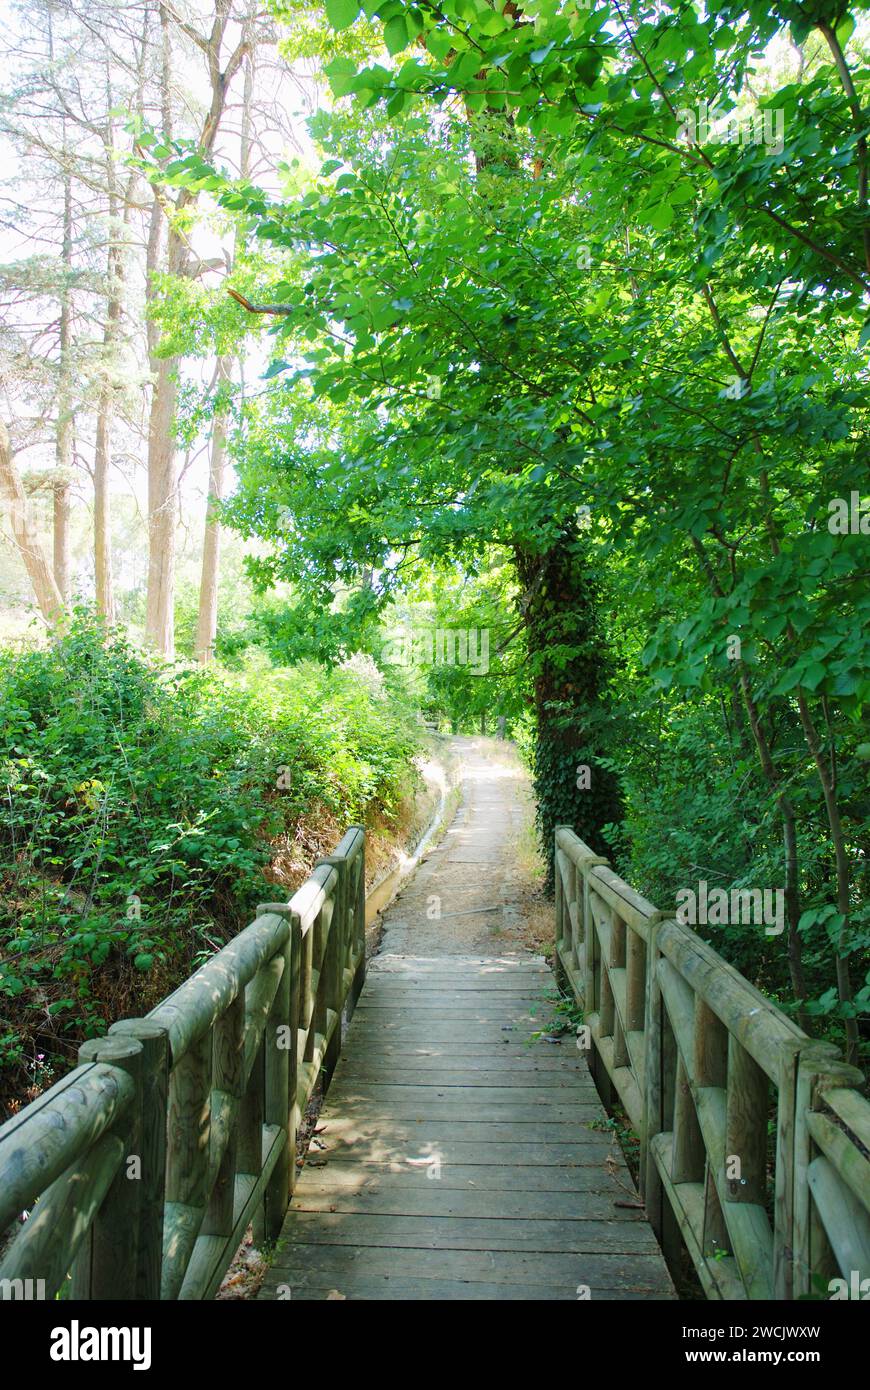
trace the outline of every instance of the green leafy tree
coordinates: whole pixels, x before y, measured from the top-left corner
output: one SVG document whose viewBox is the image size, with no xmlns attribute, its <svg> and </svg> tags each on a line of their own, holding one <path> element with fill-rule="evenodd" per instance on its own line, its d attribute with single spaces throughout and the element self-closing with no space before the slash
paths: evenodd
<svg viewBox="0 0 870 1390">
<path fill-rule="evenodd" d="M 362 61 L 345 46 L 326 66 L 338 107 L 311 122 L 325 162 L 278 200 L 246 184 L 227 184 L 221 202 L 244 215 L 280 263 L 246 308 L 270 318 L 275 336 L 274 389 L 256 409 L 232 517 L 276 545 L 273 558 L 258 563 L 262 582 L 292 576 L 309 608 L 314 639 L 337 651 L 402 589 L 414 564 L 472 566 L 494 544 L 512 559 L 535 697 L 537 787 L 546 839 L 559 819 L 573 823 L 599 849 L 619 813 L 618 785 L 631 789 L 657 714 L 695 700 L 705 719 L 725 701 L 725 743 L 749 778 L 761 823 L 779 819 L 791 994 L 805 1008 L 833 1012 L 854 1056 L 867 990 L 855 991 L 854 966 L 866 957 L 866 706 L 868 691 L 866 448 L 867 164 L 861 36 L 844 6 L 720 6 L 701 15 L 691 6 L 556 3 L 411 5 L 393 0 L 364 11 L 382 24 L 387 61 Z M 351 2 L 326 9 L 337 29 L 350 31 L 359 13 Z M 806 953 L 813 976 L 832 969 L 836 983 L 809 1002 Z M 201 158 L 186 156 L 179 178 L 213 177 Z M 792 72 L 772 52 L 784 37 L 798 44 Z"/>
</svg>

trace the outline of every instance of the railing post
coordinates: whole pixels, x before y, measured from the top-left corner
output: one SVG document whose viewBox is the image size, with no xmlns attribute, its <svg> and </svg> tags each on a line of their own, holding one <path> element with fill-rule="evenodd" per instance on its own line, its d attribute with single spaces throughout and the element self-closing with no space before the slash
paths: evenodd
<svg viewBox="0 0 870 1390">
<path fill-rule="evenodd" d="M 213 1027 L 190 1043 L 171 1071 L 168 1100 L 166 1184 L 167 1217 L 171 1233 L 167 1240 L 167 1249 L 176 1255 L 164 1265 L 162 1297 L 178 1298 L 188 1261 L 182 1257 L 185 1250 L 192 1249 L 208 1203 L 211 1130 L 211 1108 Z"/>
<path fill-rule="evenodd" d="M 238 1119 L 244 1093 L 244 1067 L 245 993 L 240 991 L 214 1026 L 212 1091 L 233 1107 L 233 1125 L 214 1182 L 201 1228 L 201 1234 L 230 1237 L 234 1224 L 235 1182 L 238 1163 Z"/>
<path fill-rule="evenodd" d="M 331 855 L 318 862 L 335 867 L 338 875 L 338 883 L 335 891 L 323 966 L 323 997 L 327 1008 L 337 1013 L 332 1034 L 325 1050 L 322 1065 L 324 1095 L 327 1091 L 339 1060 L 342 1047 L 343 980 L 344 958 L 348 925 L 348 868 L 346 858 L 341 855 Z"/>
<path fill-rule="evenodd" d="M 139 1152 L 142 1166 L 137 1242 L 136 1300 L 159 1300 L 161 1287 L 166 1160 L 167 1103 L 169 1071 L 169 1043 L 166 1029 L 146 1018 L 121 1020 L 110 1027 L 109 1037 L 135 1038 L 142 1046 L 142 1133 Z"/>
<path fill-rule="evenodd" d="M 861 1073 L 841 1061 L 839 1050 L 831 1044 L 818 1043 L 802 1049 L 798 1059 L 794 1125 L 793 1204 L 793 1233 L 791 1243 L 793 1262 L 792 1297 L 813 1293 L 813 1273 L 825 1273 L 821 1267 L 827 1248 L 827 1240 L 817 1214 L 810 1189 L 808 1171 L 813 1155 L 813 1142 L 807 1119 L 808 1113 L 817 1108 L 817 1092 L 822 1079 L 832 1085 L 859 1086 L 863 1084 Z"/>
<path fill-rule="evenodd" d="M 360 829 L 363 836 L 362 843 L 356 857 L 354 870 L 356 877 L 353 887 L 354 891 L 353 908 L 353 955 L 360 957 L 348 996 L 348 1021 L 352 1015 L 365 983 L 366 969 L 366 924 L 365 915 L 366 903 L 365 880 L 365 832 L 363 827 L 351 827 Z"/>
<path fill-rule="evenodd" d="M 782 1046 L 776 1110 L 777 1120 L 773 1230 L 772 1284 L 773 1297 L 779 1300 L 791 1300 L 794 1295 L 794 1254 L 792 1246 L 795 1223 L 795 1206 L 796 1108 L 798 1100 L 798 1076 L 802 1051 L 819 1046 L 810 1040 L 795 1040 L 791 1046 Z"/>
<path fill-rule="evenodd" d="M 600 991 L 596 989 L 596 968 L 600 954 L 597 947 L 597 937 L 590 899 L 592 889 L 589 882 L 589 873 L 592 868 L 599 866 L 608 867 L 608 861 L 604 858 L 595 855 L 584 858 L 578 871 L 581 878 L 581 886 L 578 896 L 578 910 L 581 914 L 581 926 L 584 944 L 584 981 L 583 1010 L 586 1017 L 594 1013 L 600 1013 L 601 1007 Z M 604 967 L 600 967 L 602 982 Z M 603 1068 L 597 1067 L 597 1071 L 603 1074 Z"/>
<path fill-rule="evenodd" d="M 290 926 L 289 951 L 290 969 L 289 992 L 289 1014 L 290 1046 L 288 1060 L 288 1135 L 289 1157 L 289 1192 L 292 1197 L 297 1174 L 296 1164 L 298 1128 L 301 1120 L 299 1109 L 299 1037 L 301 1010 L 301 985 L 302 945 L 301 922 L 297 913 L 291 912 L 289 916 Z"/>
<path fill-rule="evenodd" d="M 130 1163 L 130 1159 L 141 1159 L 143 1136 L 143 1048 L 134 1037 L 112 1036 L 87 1041 L 78 1049 L 79 1064 L 102 1062 L 126 1072 L 134 1081 L 135 1093 L 131 1110 L 122 1116 L 113 1130 L 123 1142 L 124 1152 L 120 1165 L 77 1255 L 72 1272 L 72 1295 L 76 1299 L 133 1301 L 137 1296 L 137 1264 L 142 1192 L 141 1175 Z"/>
<path fill-rule="evenodd" d="M 291 996 L 293 937 L 292 930 L 283 948 L 283 972 L 266 1023 L 264 1033 L 265 1061 L 265 1092 L 264 1117 L 266 1125 L 278 1125 L 285 1135 L 282 1149 L 264 1194 L 264 1220 L 266 1237 L 273 1239 L 279 1235 L 290 1196 L 291 1182 L 291 1163 L 295 1162 L 295 1146 L 291 1144 L 290 1073 L 292 1045 L 291 1024 Z"/>
<path fill-rule="evenodd" d="M 265 1081 L 265 1070 L 264 1043 L 261 1039 L 255 1053 L 244 1095 L 239 1110 L 237 1159 L 239 1171 L 257 1178 L 261 1172 L 263 1157 L 263 1128 Z M 253 1238 L 256 1245 L 263 1239 L 265 1223 L 264 1203 L 261 1199 L 257 1204 L 252 1217 Z"/>
<path fill-rule="evenodd" d="M 770 1086 L 767 1075 L 732 1034 L 729 1038 L 726 1092 L 726 1112 L 725 1163 L 738 1160 L 740 1177 L 731 1179 L 725 1192 L 725 1201 L 764 1205 L 766 1189 L 767 1118 Z"/>
<path fill-rule="evenodd" d="M 561 993 L 567 993 L 569 988 L 568 977 L 561 959 L 561 951 L 564 946 L 566 918 L 570 920 L 565 898 L 565 888 L 559 863 L 559 832 L 563 830 L 570 831 L 572 827 L 565 825 L 557 825 L 554 831 L 554 870 L 555 912 L 554 971 L 557 987 Z"/>
<path fill-rule="evenodd" d="M 657 1239 L 661 1240 L 664 1216 L 662 1206 L 665 1199 L 652 1146 L 653 1139 L 662 1132 L 664 1119 L 662 1077 L 663 1051 L 663 1004 L 657 971 L 661 956 L 658 944 L 658 938 L 662 922 L 661 913 L 650 919 L 646 958 L 644 1107 L 639 1170 L 639 1190 L 645 1202 L 647 1213 Z"/>
</svg>

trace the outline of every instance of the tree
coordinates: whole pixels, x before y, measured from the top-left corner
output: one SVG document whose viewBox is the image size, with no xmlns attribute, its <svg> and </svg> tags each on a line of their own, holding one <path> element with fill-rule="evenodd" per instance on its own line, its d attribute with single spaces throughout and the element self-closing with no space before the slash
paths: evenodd
<svg viewBox="0 0 870 1390">
<path fill-rule="evenodd" d="M 530 22 L 520 12 L 410 7 L 397 0 L 379 11 L 392 66 L 341 53 L 327 66 L 336 96 L 356 104 L 312 123 L 326 159 L 318 178 L 285 201 L 229 184 L 222 202 L 256 220 L 262 242 L 287 254 L 283 272 L 246 301 L 249 310 L 273 317 L 280 345 L 270 419 L 258 413 L 245 456 L 235 522 L 277 542 L 276 558 L 254 566 L 260 577 L 293 576 L 309 602 L 330 606 L 337 582 L 356 591 L 333 620 L 341 631 L 401 588 L 409 558 L 470 563 L 486 544 L 511 550 L 530 611 L 528 641 L 537 676 L 539 735 L 559 749 L 560 774 L 538 768 L 542 805 L 578 760 L 588 764 L 608 803 L 594 816 L 577 796 L 569 818 L 602 836 L 613 804 L 608 783 L 627 710 L 606 711 L 625 675 L 597 614 L 611 575 L 634 566 L 633 596 L 649 626 L 634 668 L 650 700 L 673 686 L 682 700 L 722 690 L 758 763 L 758 795 L 781 819 L 792 991 L 802 1000 L 802 950 L 832 952 L 837 990 L 811 1003 L 816 1012 L 836 1011 L 852 1054 L 858 1035 L 850 961 L 866 945 L 867 892 L 853 870 L 868 825 L 855 744 L 870 687 L 868 640 L 854 625 L 869 603 L 859 535 L 836 537 L 828 524 L 828 500 L 846 497 L 862 466 L 858 344 L 867 276 L 863 238 L 866 155 L 855 110 L 864 80 L 846 57 L 850 20 L 833 10 L 812 23 L 801 15 L 731 5 L 699 20 L 694 9 L 561 5 Z M 790 21 L 805 50 L 797 76 L 755 71 L 758 49 Z M 701 129 L 702 107 L 718 98 L 750 135 L 735 142 Z M 814 830 L 827 836 L 829 859 L 805 851 Z M 818 130 L 822 121 L 844 153 L 834 161 Z M 460 96 L 462 121 L 431 108 Z M 193 157 L 186 176 L 198 180 L 215 172 Z M 363 566 L 379 576 L 374 591 L 359 585 Z M 333 16 L 343 29 L 355 22 L 352 5 Z"/>
<path fill-rule="evenodd" d="M 15 465 L 8 432 L 4 423 L 0 420 L 0 494 L 9 507 L 13 536 L 26 568 L 43 618 L 50 624 L 55 623 L 64 611 L 64 597 L 58 586 L 51 566 L 37 537 L 30 518 L 25 491 Z"/>
<path fill-rule="evenodd" d="M 159 331 L 151 331 L 149 346 L 154 381 L 148 429 L 148 487 L 149 565 L 145 632 L 146 640 L 166 657 L 174 653 L 174 598 L 178 476 L 174 433 L 178 386 L 178 362 L 164 350 Z M 202 55 L 207 73 L 209 100 L 192 142 L 199 157 L 208 158 L 215 147 L 231 82 L 256 43 L 255 12 L 246 9 L 241 19 L 235 17 L 231 0 L 215 0 L 209 29 L 202 31 L 179 17 L 164 3 L 159 6 L 162 42 L 161 82 L 163 101 L 162 137 L 167 156 L 174 132 L 170 102 L 172 35 L 183 36 Z M 162 186 L 155 191 L 148 247 L 149 298 L 153 301 L 160 292 L 160 266 L 170 278 L 190 278 L 203 269 L 187 239 L 186 228 L 199 191 L 184 183 L 174 198 Z M 164 216 L 166 220 L 165 259 L 160 255 Z M 171 162 L 166 171 L 172 175 Z"/>
<path fill-rule="evenodd" d="M 217 402 L 212 430 L 209 475 L 195 653 L 200 664 L 207 664 L 213 653 L 218 617 L 218 586 L 221 526 L 219 511 L 224 492 L 227 455 L 227 437 L 231 418 L 227 403 L 233 368 L 233 354 L 222 353 L 218 360 L 215 389 Z M 250 174 L 252 143 L 252 112 L 254 96 L 256 47 L 246 54 L 241 117 L 239 166 L 239 177 L 245 181 Z M 227 271 L 231 274 L 241 238 L 237 228 L 233 254 L 227 260 Z"/>
<path fill-rule="evenodd" d="M 9 229 L 21 246 L 47 249 L 21 258 L 3 269 L 7 289 L 6 318 L 30 356 L 45 364 L 40 380 L 19 353 L 12 381 L 23 411 L 36 410 L 29 443 L 40 444 L 53 434 L 54 567 L 57 584 L 67 603 L 71 597 L 70 515 L 76 468 L 91 473 L 94 489 L 94 566 L 97 607 L 110 621 L 113 617 L 109 491 L 113 420 L 119 398 L 136 380 L 121 358 L 130 331 L 124 325 L 126 267 L 140 175 L 132 170 L 121 183 L 115 105 L 127 99 L 141 110 L 145 90 L 150 6 L 132 4 L 123 11 L 32 1 L 20 8 L 20 29 L 8 38 L 12 75 L 4 100 L 0 131 L 17 155 L 8 182 Z M 124 423 L 128 432 L 136 428 L 128 416 Z"/>
</svg>

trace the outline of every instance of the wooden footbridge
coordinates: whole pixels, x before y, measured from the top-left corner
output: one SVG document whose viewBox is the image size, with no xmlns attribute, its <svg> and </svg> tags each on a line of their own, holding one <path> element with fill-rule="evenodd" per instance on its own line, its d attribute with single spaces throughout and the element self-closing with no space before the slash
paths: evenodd
<svg viewBox="0 0 870 1390">
<path fill-rule="evenodd" d="M 691 931 L 643 900 L 565 826 L 556 832 L 555 972 L 529 952 L 451 948 L 451 924 L 500 910 L 498 827 L 491 814 L 477 821 L 467 798 L 456 827 L 419 873 L 424 891 L 444 885 L 438 949 L 411 949 L 424 912 L 411 890 L 366 977 L 364 831 L 353 827 L 288 904 L 263 904 L 254 922 L 144 1019 L 120 1021 L 80 1050 L 79 1066 L 0 1129 L 0 1231 L 8 1233 L 0 1270 L 0 1297 L 57 1296 L 79 1299 L 207 1299 L 213 1297 L 249 1225 L 278 1244 L 260 1299 L 672 1299 L 677 1281 L 693 1268 L 707 1297 L 719 1300 L 818 1296 L 832 1277 L 870 1276 L 870 1106 L 833 1048 L 813 1042 Z M 578 1036 L 531 1039 L 547 1022 L 545 1000 L 557 984 L 585 1010 Z M 639 1184 L 635 1188 L 601 1103 L 618 1103 L 639 1142 Z M 300 1121 L 319 1081 L 329 1091 L 308 1156 L 296 1152 Z M 460 888 L 450 866 L 466 865 Z"/>
</svg>

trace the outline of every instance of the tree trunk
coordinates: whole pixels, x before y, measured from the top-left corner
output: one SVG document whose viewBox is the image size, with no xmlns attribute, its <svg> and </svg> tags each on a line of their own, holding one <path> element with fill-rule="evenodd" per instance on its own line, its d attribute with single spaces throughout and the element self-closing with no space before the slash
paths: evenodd
<svg viewBox="0 0 870 1390">
<path fill-rule="evenodd" d="M 204 666 L 213 656 L 217 628 L 221 530 L 219 518 L 219 504 L 223 496 L 229 414 L 227 407 L 221 401 L 231 380 L 233 360 L 229 355 L 219 358 L 216 386 L 218 404 L 214 420 L 211 445 L 209 487 L 207 502 L 196 643 L 196 659 Z M 239 174 L 243 180 L 249 176 L 251 153 L 251 125 L 256 51 L 252 50 L 246 57 L 241 119 Z M 237 230 L 229 270 L 236 259 L 239 235 Z"/>
<path fill-rule="evenodd" d="M 114 138 L 114 121 L 109 118 L 104 136 L 110 229 L 107 263 L 107 303 L 103 342 L 102 381 L 98 399 L 94 459 L 94 565 L 97 610 L 107 624 L 112 625 L 116 619 L 111 544 L 111 515 L 110 474 L 112 459 L 112 427 L 115 409 L 115 375 L 126 284 L 126 233 L 130 223 L 137 180 L 135 171 L 131 172 L 124 193 L 119 188 L 117 178 L 117 162 Z M 143 116 L 142 101 L 150 16 L 147 9 L 143 19 L 135 109 Z M 111 69 L 107 62 L 106 75 L 106 109 L 111 113 L 115 104 L 112 98 Z M 157 266 L 149 263 L 149 271 Z"/>
<path fill-rule="evenodd" d="M 218 512 L 224 486 L 228 417 L 224 408 L 219 407 L 214 420 L 212 435 L 209 479 L 196 642 L 196 658 L 203 666 L 213 658 L 217 627 L 219 562 L 220 556 L 221 530 Z M 232 358 L 226 356 L 219 359 L 216 390 L 220 394 L 231 380 Z"/>
<path fill-rule="evenodd" d="M 148 331 L 149 360 L 153 378 L 148 437 L 148 540 L 149 548 L 145 630 L 145 641 L 168 659 L 174 656 L 174 589 L 177 482 L 174 429 L 177 386 L 174 361 L 157 355 L 161 335 L 152 321 Z M 162 2 L 159 6 L 162 51 L 161 96 L 164 142 L 172 140 L 170 12 Z M 150 301 L 155 295 L 154 274 L 160 267 L 163 214 L 159 196 L 156 192 L 152 207 L 146 263 L 146 295 Z M 177 273 L 183 258 L 178 235 L 170 226 L 167 243 L 167 271 Z"/>
<path fill-rule="evenodd" d="M 54 624 L 63 615 L 64 601 L 50 564 L 31 522 L 26 496 L 13 459 L 8 433 L 4 424 L 0 421 L 0 495 L 9 505 L 13 536 L 28 573 L 40 611 L 47 623 Z"/>
<path fill-rule="evenodd" d="M 69 603 L 71 595 L 70 528 L 71 508 L 69 478 L 60 475 L 55 482 L 53 488 L 53 573 L 57 587 L 65 604 Z"/>
<path fill-rule="evenodd" d="M 70 175 L 64 175 L 64 192 L 62 242 L 63 279 L 61 289 L 59 328 L 59 352 L 57 410 L 55 445 L 56 473 L 53 489 L 53 567 L 55 582 L 65 604 L 69 603 L 71 591 L 70 542 L 70 491 L 73 433 L 70 350 L 71 344 L 71 324 L 70 279 L 72 268 L 72 192 Z M 63 147 L 66 156 L 65 121 Z"/>
<path fill-rule="evenodd" d="M 562 542 L 543 555 L 515 549 L 517 574 L 525 593 L 521 601 L 526 623 L 529 654 L 533 670 L 537 726 L 534 775 L 540 833 L 552 886 L 554 829 L 559 824 L 569 824 L 596 853 L 606 855 L 609 849 L 602 833 L 603 826 L 618 819 L 620 802 L 616 778 L 597 761 L 608 747 L 606 707 L 607 645 L 599 630 L 598 595 L 585 544 L 575 532 L 566 532 Z M 572 649 L 564 664 L 555 664 L 548 653 L 555 646 Z"/>
<path fill-rule="evenodd" d="M 174 424 L 177 389 L 174 360 L 158 359 L 149 422 L 148 453 L 148 527 L 149 555 L 145 634 L 146 642 L 167 658 L 174 657 L 174 593 L 177 493 L 177 468 L 174 433 Z"/>
<path fill-rule="evenodd" d="M 176 523 L 178 481 L 174 429 L 177 394 L 177 360 L 158 356 L 159 334 L 149 334 L 149 351 L 154 383 L 149 423 L 148 470 L 149 558 L 145 634 L 146 641 L 168 659 L 174 655 L 174 599 Z M 241 38 L 221 70 L 221 53 L 230 18 L 229 0 L 216 0 L 209 36 L 200 36 L 196 42 L 206 55 L 210 86 L 210 102 L 196 143 L 199 154 L 210 157 L 225 108 L 228 90 L 233 76 L 251 51 L 249 24 L 245 22 Z M 163 139 L 171 141 L 171 43 L 169 7 L 161 3 L 159 9 L 162 37 L 162 77 Z M 191 259 L 186 241 L 174 220 L 168 231 L 166 270 L 172 277 L 192 274 Z M 151 256 L 158 243 L 154 236 L 159 209 L 156 198 L 149 241 L 148 294 L 154 296 L 153 274 L 160 262 Z M 182 188 L 172 210 L 177 214 L 191 207 L 198 193 Z"/>
<path fill-rule="evenodd" d="M 113 394 L 110 383 L 105 382 L 100 393 L 96 429 L 94 464 L 94 555 L 96 602 L 97 610 L 109 626 L 115 622 L 115 611 L 111 547 L 109 476 L 111 457 L 111 422 L 113 410 Z"/>
</svg>

